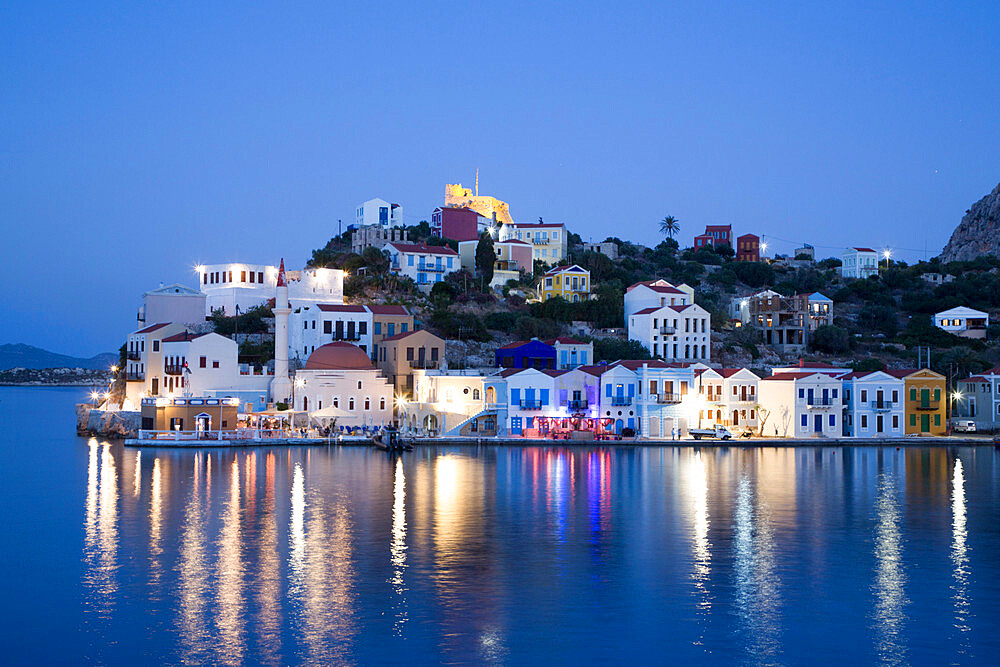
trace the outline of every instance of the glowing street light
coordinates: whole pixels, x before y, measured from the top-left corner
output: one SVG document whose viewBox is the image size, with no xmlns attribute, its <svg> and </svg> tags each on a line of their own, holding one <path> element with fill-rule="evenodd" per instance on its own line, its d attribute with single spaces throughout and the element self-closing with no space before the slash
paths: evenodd
<svg viewBox="0 0 1000 667">
<path fill-rule="evenodd" d="M 886 269 L 888 269 L 890 264 L 890 260 L 892 253 L 891 249 L 887 248 L 882 251 L 882 256 L 886 263 Z"/>
</svg>

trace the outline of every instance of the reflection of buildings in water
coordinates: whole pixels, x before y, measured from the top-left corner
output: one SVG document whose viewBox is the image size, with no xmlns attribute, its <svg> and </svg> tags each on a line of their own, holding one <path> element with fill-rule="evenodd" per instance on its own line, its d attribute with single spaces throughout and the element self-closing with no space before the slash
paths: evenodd
<svg viewBox="0 0 1000 667">
<path fill-rule="evenodd" d="M 118 522 L 118 494 L 116 465 L 108 444 L 101 446 L 92 438 L 89 443 L 88 474 L 85 527 L 85 559 L 87 566 L 84 582 L 90 593 L 87 597 L 89 608 L 103 618 L 109 618 L 114 606 L 118 585 L 117 576 Z"/>
<path fill-rule="evenodd" d="M 275 510 L 275 454 L 268 451 L 264 461 L 265 478 L 264 497 L 262 506 L 257 570 L 253 579 L 256 590 L 257 615 L 254 634 L 257 641 L 255 660 L 263 664 L 281 664 L 281 621 L 281 578 L 280 557 L 278 551 L 278 531 Z M 248 487 L 247 494 L 256 496 L 256 473 L 252 479 L 252 486 Z M 250 454 L 256 471 L 256 451 Z"/>
<path fill-rule="evenodd" d="M 591 533 L 591 544 L 594 545 L 599 541 L 602 534 L 606 534 L 610 527 L 611 516 L 610 471 L 610 453 L 605 450 L 589 452 L 586 458 L 587 497 L 588 509 L 588 521 Z"/>
<path fill-rule="evenodd" d="M 912 448 L 908 447 L 904 449 L 905 460 L 905 489 L 906 497 L 913 499 L 921 497 L 936 501 L 935 505 L 943 505 L 948 499 L 952 473 L 952 463 L 948 450 L 941 447 L 928 447 Z M 938 524 L 942 530 L 945 525 Z M 921 519 L 927 521 L 927 516 Z"/>
<path fill-rule="evenodd" d="M 903 634 L 905 617 L 904 608 L 907 603 L 904 591 L 906 580 L 902 558 L 902 544 L 900 528 L 900 510 L 898 501 L 896 479 L 885 470 L 879 480 L 878 497 L 876 503 L 876 520 L 875 547 L 876 568 L 874 585 L 875 607 L 873 616 L 876 652 L 884 664 L 905 664 L 907 660 Z"/>
<path fill-rule="evenodd" d="M 691 529 L 691 548 L 692 568 L 691 579 L 694 585 L 698 616 L 702 622 L 711 610 L 711 597 L 708 587 L 711 570 L 711 544 L 709 540 L 708 484 L 705 460 L 700 451 L 686 451 L 681 463 L 681 474 L 680 479 L 686 504 L 683 510 Z M 703 634 L 697 643 L 703 643 Z M 699 628 L 704 631 L 703 624 Z"/>
<path fill-rule="evenodd" d="M 163 552 L 161 541 L 163 501 L 162 496 L 162 466 L 160 457 L 155 457 L 153 462 L 152 475 L 150 485 L 150 496 L 149 519 L 150 523 L 149 542 L 149 582 L 151 589 L 151 597 L 158 598 L 159 592 L 159 584 L 162 573 L 162 566 L 161 559 Z"/>
<path fill-rule="evenodd" d="M 406 531 L 405 480 L 402 458 L 397 458 L 394 470 L 393 511 L 391 540 L 390 545 L 390 556 L 392 568 L 392 577 L 390 581 L 396 598 L 393 603 L 394 611 L 394 633 L 401 637 L 403 628 L 407 620 L 406 596 L 407 590 L 404 581 L 404 574 L 406 567 Z"/>
<path fill-rule="evenodd" d="M 301 465 L 296 461 L 293 472 L 291 525 L 290 529 L 291 551 L 289 558 L 291 577 L 289 596 L 297 611 L 298 627 L 305 653 L 300 661 L 313 663 L 344 662 L 350 658 L 350 644 L 356 632 L 353 556 L 353 528 L 347 503 L 343 498 L 336 498 L 331 508 L 319 492 L 307 492 Z"/>
<path fill-rule="evenodd" d="M 780 636 L 780 584 L 776 570 L 774 537 L 769 507 L 761 496 L 755 493 L 748 478 L 744 476 L 738 481 L 735 521 L 735 564 L 737 613 L 740 619 L 745 648 L 752 663 L 771 662 L 777 658 L 781 649 Z M 758 477 L 758 492 L 760 489 L 760 478 Z"/>
<path fill-rule="evenodd" d="M 243 583 L 244 567 L 242 556 L 240 473 L 238 456 L 234 456 L 230 471 L 229 494 L 222 519 L 223 523 L 220 534 L 216 575 L 217 584 L 215 612 L 215 625 L 217 629 L 215 661 L 228 664 L 240 663 L 244 658 L 245 642 L 243 621 L 244 605 Z"/>
<path fill-rule="evenodd" d="M 135 455 L 134 473 L 133 482 L 133 497 L 139 498 L 141 490 L 141 450 L 136 450 Z"/>
<path fill-rule="evenodd" d="M 206 548 L 206 538 L 204 529 L 207 519 L 203 504 L 200 487 L 203 455 L 197 452 L 194 456 L 191 492 L 184 509 L 179 549 L 178 576 L 178 628 L 182 660 L 186 664 L 202 664 L 210 662 L 211 640 L 206 610 L 209 587 Z"/>
<path fill-rule="evenodd" d="M 951 558 L 953 566 L 952 602 L 953 600 L 955 641 L 959 653 L 967 656 L 970 650 L 970 601 L 968 593 L 969 576 L 970 572 L 967 543 L 966 506 L 964 483 L 964 472 L 961 459 L 955 458 L 952 486 L 952 539 Z"/>
<path fill-rule="evenodd" d="M 488 543 L 485 528 L 485 481 L 482 461 L 471 457 L 442 454 L 433 461 L 433 526 L 434 570 L 432 575 L 439 603 L 442 608 L 442 648 L 445 654 L 466 654 L 468 636 L 475 636 L 480 650 L 479 659 L 489 661 L 502 659 L 506 654 L 506 642 L 496 614 L 501 603 L 493 574 L 494 559 L 493 546 Z M 453 585 L 459 580 L 464 583 L 460 590 Z"/>
<path fill-rule="evenodd" d="M 575 463 L 573 453 L 562 450 L 547 450 L 546 454 L 547 464 L 545 472 L 548 477 L 546 487 L 546 505 L 553 536 L 557 544 L 561 545 L 565 543 L 567 526 L 567 513 L 572 511 L 572 496 L 575 477 L 572 471 Z"/>
</svg>

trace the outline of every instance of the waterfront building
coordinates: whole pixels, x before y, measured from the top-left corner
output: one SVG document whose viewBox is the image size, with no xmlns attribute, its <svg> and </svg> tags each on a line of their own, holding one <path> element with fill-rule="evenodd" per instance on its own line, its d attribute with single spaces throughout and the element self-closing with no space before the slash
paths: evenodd
<svg viewBox="0 0 1000 667">
<path fill-rule="evenodd" d="M 371 355 L 372 346 L 373 318 L 372 312 L 366 306 L 341 304 L 315 304 L 294 309 L 290 315 L 289 322 L 290 346 L 289 357 L 304 360 L 319 347 L 327 343 L 341 341 L 355 344 Z"/>
<path fill-rule="evenodd" d="M 938 328 L 958 336 L 975 339 L 985 339 L 987 330 L 989 326 L 989 314 L 985 312 L 966 307 L 960 306 L 936 313 L 934 317 L 934 323 Z"/>
<path fill-rule="evenodd" d="M 947 412 L 946 377 L 927 368 L 918 370 L 910 369 L 890 369 L 885 372 L 904 380 L 904 389 L 905 435 L 939 436 L 947 435 Z"/>
<path fill-rule="evenodd" d="M 478 240 L 481 234 L 494 227 L 494 220 L 490 217 L 484 217 L 471 208 L 450 206 L 444 206 L 433 209 L 430 225 L 432 233 L 441 238 L 459 241 L 469 241 Z"/>
<path fill-rule="evenodd" d="M 185 331 L 162 339 L 161 351 L 162 361 L 160 385 L 167 396 L 199 396 L 237 399 L 244 412 L 263 410 L 267 407 L 269 385 L 272 379 L 265 369 L 256 369 L 238 363 L 238 345 L 234 340 L 216 333 L 198 333 Z"/>
<path fill-rule="evenodd" d="M 327 407 L 337 408 L 350 414 L 337 418 L 337 426 L 389 426 L 393 420 L 393 386 L 373 364 L 365 351 L 348 342 L 334 342 L 325 344 L 309 355 L 303 368 L 295 371 L 293 409 L 307 411 L 321 410 Z"/>
<path fill-rule="evenodd" d="M 125 369 L 126 385 L 126 401 L 132 409 L 140 405 L 141 398 L 149 396 L 155 397 L 161 395 L 163 377 L 160 371 L 163 367 L 162 346 L 163 339 L 188 330 L 183 323 L 162 322 L 149 325 L 129 334 L 126 340 L 126 365 Z"/>
<path fill-rule="evenodd" d="M 204 432 L 235 429 L 237 425 L 239 400 L 235 398 L 221 398 L 205 396 L 169 397 L 150 397 L 142 398 L 140 408 L 141 430 L 175 431 L 195 431 Z"/>
<path fill-rule="evenodd" d="M 758 425 L 757 404 L 757 390 L 759 377 L 747 368 L 711 368 L 695 366 L 695 383 L 697 391 L 698 429 L 718 425 L 744 430 L 756 431 Z"/>
<path fill-rule="evenodd" d="M 621 435 L 626 427 L 633 429 L 639 436 L 649 438 L 671 438 L 674 432 L 679 436 L 685 435 L 696 412 L 696 404 L 692 402 L 696 368 L 692 365 L 671 363 L 655 360 L 622 360 L 604 367 L 599 365 L 601 388 L 599 396 L 600 405 L 598 415 L 609 423 L 610 430 Z M 580 370 L 591 371 L 596 367 L 587 367 Z"/>
<path fill-rule="evenodd" d="M 844 412 L 842 431 L 845 436 L 862 438 L 899 437 L 904 434 L 905 410 L 905 403 L 902 399 L 905 391 L 905 383 L 903 378 L 884 371 L 873 372 L 852 372 L 841 376 Z"/>
<path fill-rule="evenodd" d="M 761 427 L 762 434 L 783 437 L 839 437 L 842 432 L 841 422 L 842 414 L 841 380 L 834 373 L 807 371 L 797 372 L 777 372 L 773 375 L 761 379 L 758 384 Z"/>
<path fill-rule="evenodd" d="M 148 291 L 143 294 L 143 304 L 138 313 L 138 328 L 143 328 L 148 323 L 170 322 L 182 324 L 195 325 L 206 322 L 206 295 L 200 291 L 181 284 L 164 285 L 162 284 L 156 289 Z"/>
<path fill-rule="evenodd" d="M 628 338 L 639 342 L 648 349 L 654 358 L 675 361 L 708 361 L 711 357 L 711 323 L 710 314 L 704 309 L 696 304 L 650 307 L 637 311 L 627 319 Z"/>
<path fill-rule="evenodd" d="M 206 316 L 210 316 L 213 311 L 221 309 L 226 316 L 234 316 L 238 307 L 241 314 L 254 307 L 267 304 L 274 296 L 279 270 L 277 266 L 237 263 L 198 266 L 196 270 L 200 277 L 200 291 L 206 295 Z M 343 271 L 339 269 L 317 268 L 306 268 L 299 271 L 284 271 L 285 280 L 289 295 L 289 303 L 295 308 L 316 303 L 343 303 Z"/>
<path fill-rule="evenodd" d="M 724 245 L 732 247 L 732 225 L 707 225 L 704 234 L 700 235 L 694 237 L 694 247 L 696 250 L 705 246 L 719 247 Z"/>
<path fill-rule="evenodd" d="M 374 198 L 360 204 L 356 210 L 356 224 L 358 228 L 377 226 L 385 229 L 404 226 L 402 206 L 379 198 Z"/>
<path fill-rule="evenodd" d="M 593 360 L 593 343 L 587 343 L 568 337 L 563 336 L 544 341 L 545 344 L 553 347 L 556 354 L 556 368 L 563 370 L 567 370 L 590 364 Z"/>
<path fill-rule="evenodd" d="M 558 266 L 547 271 L 540 279 L 539 292 L 541 300 L 546 301 L 554 297 L 561 297 L 567 301 L 575 303 L 588 300 L 590 296 L 590 272 L 575 264 L 568 266 Z"/>
<path fill-rule="evenodd" d="M 511 368 L 503 370 L 500 374 L 505 380 L 508 395 L 507 414 L 509 421 L 509 431 L 511 435 L 529 437 L 539 437 L 542 426 L 539 418 L 555 417 L 560 413 L 555 401 L 555 377 L 565 372 L 548 368 L 543 370 L 530 368 Z"/>
<path fill-rule="evenodd" d="M 974 421 L 978 432 L 1000 430 L 1000 365 L 981 373 L 964 379 L 957 382 L 957 392 L 953 400 L 953 417 Z"/>
<path fill-rule="evenodd" d="M 496 410 L 487 411 L 486 392 L 486 379 L 496 371 L 473 369 L 413 369 L 413 400 L 398 400 L 400 424 L 410 428 L 430 433 L 476 437 L 491 437 L 497 435 L 498 427 Z"/>
<path fill-rule="evenodd" d="M 501 228 L 499 236 L 501 241 L 516 239 L 531 244 L 533 248 L 532 259 L 542 261 L 553 266 L 566 257 L 568 240 L 566 228 L 563 223 L 550 223 L 538 222 L 534 223 L 522 222 L 520 223 L 506 223 Z"/>
<path fill-rule="evenodd" d="M 736 239 L 735 257 L 736 261 L 747 262 L 757 262 L 761 260 L 760 243 L 760 239 L 757 235 L 748 233 L 740 236 Z"/>
<path fill-rule="evenodd" d="M 422 291 L 429 292 L 434 283 L 442 281 L 445 276 L 459 269 L 458 253 L 447 246 L 429 246 L 425 243 L 418 244 L 388 243 L 383 248 L 390 258 L 392 272 L 405 276 L 413 280 Z"/>
<path fill-rule="evenodd" d="M 841 258 L 842 264 L 840 268 L 842 278 L 867 278 L 878 274 L 878 253 L 873 249 L 865 247 L 853 247 L 845 250 L 842 254 Z"/>
<path fill-rule="evenodd" d="M 495 368 L 513 369 L 534 368 L 539 369 L 556 369 L 556 348 L 533 337 L 530 341 L 518 341 L 502 346 L 495 351 Z"/>
<path fill-rule="evenodd" d="M 398 396 L 412 398 L 414 387 L 414 370 L 434 370 L 447 368 L 445 340 L 425 330 L 420 329 L 400 332 L 383 338 L 379 347 L 379 356 L 376 363 L 393 385 Z"/>
<path fill-rule="evenodd" d="M 399 333 L 405 333 L 416 328 L 414 318 L 405 306 L 397 305 L 369 305 L 365 307 L 371 314 L 372 318 L 371 357 L 377 364 L 381 358 L 380 347 L 384 339 L 392 337 Z"/>
</svg>

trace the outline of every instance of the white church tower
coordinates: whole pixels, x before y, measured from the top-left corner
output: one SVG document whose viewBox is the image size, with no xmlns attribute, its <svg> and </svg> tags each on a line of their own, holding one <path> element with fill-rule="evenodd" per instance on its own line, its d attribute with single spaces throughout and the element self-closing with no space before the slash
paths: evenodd
<svg viewBox="0 0 1000 667">
<path fill-rule="evenodd" d="M 274 376 L 270 385 L 270 395 L 273 402 L 287 402 L 291 396 L 292 386 L 289 376 L 289 359 L 288 334 L 289 316 L 292 310 L 289 306 L 288 289 L 282 257 L 276 283 L 275 304 L 273 311 L 275 318 L 275 361 Z"/>
</svg>

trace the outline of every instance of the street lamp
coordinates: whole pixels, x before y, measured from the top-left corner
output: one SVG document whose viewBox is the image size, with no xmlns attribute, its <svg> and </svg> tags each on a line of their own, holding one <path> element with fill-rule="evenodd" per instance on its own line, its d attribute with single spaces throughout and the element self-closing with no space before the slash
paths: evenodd
<svg viewBox="0 0 1000 667">
<path fill-rule="evenodd" d="M 305 386 L 305 379 L 301 378 L 296 378 L 292 385 L 292 397 L 291 395 L 292 402 L 291 409 L 295 410 L 296 405 L 295 400 L 295 387 L 301 388 Z"/>
<path fill-rule="evenodd" d="M 887 248 L 883 250 L 882 255 L 886 262 L 886 268 L 888 270 L 891 256 L 891 249 Z"/>
</svg>

